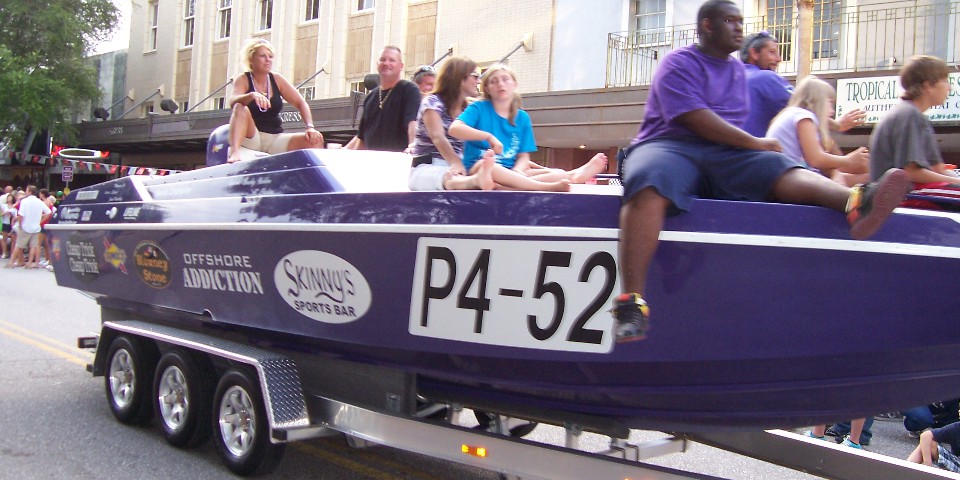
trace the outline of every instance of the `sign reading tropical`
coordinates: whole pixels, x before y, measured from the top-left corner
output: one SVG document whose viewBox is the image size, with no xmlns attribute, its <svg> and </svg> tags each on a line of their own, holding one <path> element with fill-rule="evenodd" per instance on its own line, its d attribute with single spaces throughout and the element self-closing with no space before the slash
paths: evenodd
<svg viewBox="0 0 960 480">
<path fill-rule="evenodd" d="M 865 110 L 867 114 L 866 124 L 876 124 L 883 115 L 899 102 L 900 96 L 904 90 L 900 84 L 898 76 L 885 76 L 883 77 L 848 78 L 837 79 L 837 118 L 849 111 L 857 108 Z M 948 81 L 951 86 L 951 91 L 946 102 L 942 105 L 930 108 L 925 113 L 933 123 L 960 123 L 960 73 L 949 73 Z"/>
</svg>

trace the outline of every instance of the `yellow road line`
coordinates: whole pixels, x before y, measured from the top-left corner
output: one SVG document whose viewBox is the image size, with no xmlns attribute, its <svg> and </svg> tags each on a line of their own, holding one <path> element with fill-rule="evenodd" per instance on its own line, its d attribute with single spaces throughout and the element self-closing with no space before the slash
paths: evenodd
<svg viewBox="0 0 960 480">
<path fill-rule="evenodd" d="M 405 463 L 394 460 L 385 456 L 381 453 L 384 449 L 390 447 L 378 447 L 366 450 L 369 455 L 377 457 L 377 464 L 387 464 L 396 470 L 406 473 L 421 480 L 446 480 L 443 478 L 434 476 Z M 340 452 L 347 452 L 351 450 L 356 450 L 342 443 L 324 444 Z"/>
<path fill-rule="evenodd" d="M 72 354 L 80 358 L 86 358 L 91 362 L 93 358 L 93 354 L 78 348 L 74 345 L 67 344 L 53 338 L 45 336 L 39 333 L 17 325 L 1 320 L 0 325 L 19 332 L 22 335 L 30 337 L 40 341 L 45 344 L 58 347 L 67 353 Z"/>
<path fill-rule="evenodd" d="M 6 328 L 0 327 L 0 333 L 23 343 L 45 351 L 79 365 L 86 366 L 91 360 L 73 354 L 67 353 L 57 348 L 55 348 L 39 341 L 37 341 L 19 333 L 13 331 Z"/>
<path fill-rule="evenodd" d="M 328 462 L 333 463 L 370 478 L 381 480 L 396 480 L 396 475 L 385 472 L 356 461 L 345 458 L 337 454 L 329 452 L 319 447 L 300 442 L 293 445 L 299 450 Z"/>
</svg>

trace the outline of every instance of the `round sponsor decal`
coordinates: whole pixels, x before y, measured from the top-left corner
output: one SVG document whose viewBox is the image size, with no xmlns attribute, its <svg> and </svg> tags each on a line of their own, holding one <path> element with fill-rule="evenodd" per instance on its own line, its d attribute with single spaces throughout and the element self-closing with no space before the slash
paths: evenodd
<svg viewBox="0 0 960 480">
<path fill-rule="evenodd" d="M 281 297 L 295 310 L 301 314 L 317 321 L 339 324 L 355 321 L 361 317 L 368 311 L 371 304 L 372 294 L 368 283 L 362 274 L 352 264 L 337 256 L 325 252 L 312 250 L 300 250 L 286 255 L 277 263 L 274 273 L 274 283 Z"/>
<path fill-rule="evenodd" d="M 134 253 L 134 261 L 139 276 L 148 286 L 159 289 L 166 288 L 171 283 L 171 270 L 169 258 L 161 248 L 155 243 L 151 241 L 142 241 L 136 247 Z"/>
</svg>

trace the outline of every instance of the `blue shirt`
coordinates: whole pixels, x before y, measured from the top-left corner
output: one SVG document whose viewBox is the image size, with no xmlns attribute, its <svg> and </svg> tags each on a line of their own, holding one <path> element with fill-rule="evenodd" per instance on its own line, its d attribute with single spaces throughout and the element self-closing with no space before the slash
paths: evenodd
<svg viewBox="0 0 960 480">
<path fill-rule="evenodd" d="M 770 70 L 762 70 L 753 64 L 745 64 L 747 82 L 749 89 L 749 115 L 743 129 L 755 137 L 762 137 L 766 134 L 771 121 L 781 110 L 785 108 L 793 92 L 793 86 L 777 73 Z"/>
<path fill-rule="evenodd" d="M 503 152 L 495 158 L 497 163 L 509 169 L 513 169 L 518 154 L 537 151 L 531 122 L 528 114 L 522 110 L 518 110 L 515 120 L 515 125 L 511 125 L 508 119 L 497 114 L 492 104 L 488 99 L 471 103 L 457 119 L 469 126 L 494 135 L 503 145 Z M 463 163 L 467 172 L 481 158 L 485 150 L 490 149 L 488 141 L 465 141 Z"/>
</svg>

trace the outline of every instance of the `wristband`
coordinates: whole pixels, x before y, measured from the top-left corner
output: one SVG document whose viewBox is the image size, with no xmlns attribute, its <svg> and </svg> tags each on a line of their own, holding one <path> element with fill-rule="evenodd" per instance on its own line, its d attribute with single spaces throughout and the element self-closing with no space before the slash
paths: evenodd
<svg viewBox="0 0 960 480">
<path fill-rule="evenodd" d="M 305 127 L 308 129 L 314 128 L 314 126 L 311 122 L 310 124 L 305 124 Z"/>
</svg>

